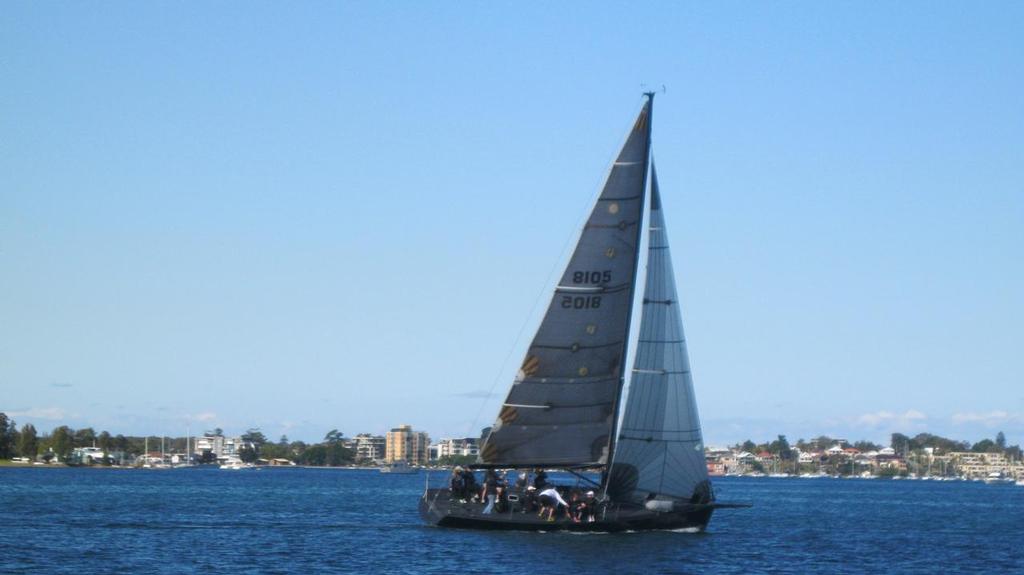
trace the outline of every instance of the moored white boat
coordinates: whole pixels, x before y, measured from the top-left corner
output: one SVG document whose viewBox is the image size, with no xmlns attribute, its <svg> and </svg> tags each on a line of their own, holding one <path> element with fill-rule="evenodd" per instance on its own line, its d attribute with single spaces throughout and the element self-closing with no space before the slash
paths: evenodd
<svg viewBox="0 0 1024 575">
<path fill-rule="evenodd" d="M 229 459 L 219 466 L 220 469 L 225 470 L 237 470 L 254 469 L 257 467 L 253 464 L 244 462 L 239 459 Z"/>
<path fill-rule="evenodd" d="M 988 484 L 1014 484 L 1015 480 L 1011 477 L 1007 476 L 1002 472 L 992 472 L 983 480 Z"/>
<path fill-rule="evenodd" d="M 379 468 L 380 473 L 401 474 L 409 474 L 416 473 L 418 469 L 411 467 L 405 460 L 400 460 L 385 465 Z"/>
</svg>

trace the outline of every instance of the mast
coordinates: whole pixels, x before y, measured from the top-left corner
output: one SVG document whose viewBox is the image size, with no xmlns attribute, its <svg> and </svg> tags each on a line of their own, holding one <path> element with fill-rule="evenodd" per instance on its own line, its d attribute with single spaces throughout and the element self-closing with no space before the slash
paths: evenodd
<svg viewBox="0 0 1024 575">
<path fill-rule="evenodd" d="M 609 443 L 607 463 L 610 465 L 614 458 L 620 413 L 620 407 L 622 403 L 622 393 L 625 383 L 625 370 L 620 373 L 619 390 L 613 409 L 613 424 L 611 436 Z M 653 99 L 656 92 L 651 91 L 643 93 L 647 100 L 647 139 L 648 145 L 647 158 L 644 163 L 643 190 L 648 188 L 648 171 L 651 163 L 650 156 L 650 145 L 653 122 Z M 631 304 L 626 320 L 625 337 L 623 341 L 622 358 L 624 364 L 627 356 L 633 307 Z M 639 251 L 642 228 L 642 210 L 641 219 L 637 226 L 637 235 L 636 246 Z M 636 277 L 640 257 L 635 257 L 632 276 Z M 602 481 L 605 493 L 607 495 L 607 479 L 611 474 L 605 473 Z"/>
</svg>

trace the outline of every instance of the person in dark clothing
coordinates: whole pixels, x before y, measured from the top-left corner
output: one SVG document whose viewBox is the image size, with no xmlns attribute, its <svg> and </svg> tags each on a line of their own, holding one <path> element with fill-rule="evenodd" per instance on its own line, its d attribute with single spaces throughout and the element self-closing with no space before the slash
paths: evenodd
<svg viewBox="0 0 1024 575">
<path fill-rule="evenodd" d="M 475 475 L 470 469 L 463 469 L 462 474 L 464 488 L 465 498 L 469 499 L 475 496 L 478 487 Z"/>
<path fill-rule="evenodd" d="M 546 472 L 542 469 L 536 469 L 533 485 L 537 490 L 541 490 L 548 484 Z"/>
<path fill-rule="evenodd" d="M 465 500 L 466 496 L 464 479 L 462 472 L 462 468 L 457 466 L 453 470 L 450 479 L 450 493 L 452 499 L 456 499 Z"/>
<path fill-rule="evenodd" d="M 480 493 L 480 497 L 481 501 L 486 501 L 486 505 L 482 512 L 484 514 L 491 514 L 494 510 L 495 505 L 498 493 L 498 489 L 499 479 L 496 473 L 493 469 L 488 469 L 485 474 L 484 483 Z"/>
<path fill-rule="evenodd" d="M 577 490 L 573 490 L 569 500 L 568 513 L 573 522 L 578 523 L 580 522 L 580 517 L 583 507 L 583 503 L 579 493 Z"/>
<path fill-rule="evenodd" d="M 537 490 L 533 485 L 526 487 L 526 491 L 523 497 L 524 497 L 522 513 L 530 513 L 537 512 L 539 508 L 539 503 L 537 495 Z"/>
<path fill-rule="evenodd" d="M 583 499 L 581 503 L 580 521 L 587 522 L 592 522 L 596 521 L 598 504 L 594 491 L 588 491 Z"/>
</svg>

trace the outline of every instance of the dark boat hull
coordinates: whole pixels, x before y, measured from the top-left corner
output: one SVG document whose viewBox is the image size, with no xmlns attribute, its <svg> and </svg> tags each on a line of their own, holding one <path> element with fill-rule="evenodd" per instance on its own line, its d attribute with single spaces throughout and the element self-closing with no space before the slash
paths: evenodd
<svg viewBox="0 0 1024 575">
<path fill-rule="evenodd" d="M 606 507 L 593 522 L 574 522 L 562 515 L 557 520 L 549 522 L 532 512 L 510 511 L 502 513 L 482 514 L 483 505 L 479 503 L 465 503 L 450 499 L 448 489 L 429 489 L 419 502 L 419 514 L 427 523 L 441 527 L 496 530 L 597 532 L 612 532 L 658 530 L 684 530 L 704 531 L 715 508 L 715 504 L 687 505 L 681 509 L 668 512 L 650 511 L 642 507 L 612 504 Z"/>
</svg>

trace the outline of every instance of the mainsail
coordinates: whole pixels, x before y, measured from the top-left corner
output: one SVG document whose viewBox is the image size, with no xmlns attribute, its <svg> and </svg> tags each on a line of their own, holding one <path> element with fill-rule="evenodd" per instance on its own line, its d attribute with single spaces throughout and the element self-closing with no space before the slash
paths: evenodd
<svg viewBox="0 0 1024 575">
<path fill-rule="evenodd" d="M 649 155 L 652 103 L 650 94 L 614 164 L 536 334 L 528 350 L 509 393 L 478 457 L 482 465 L 506 467 L 545 466 L 578 467 L 608 464 L 623 380 L 623 370 L 634 293 Z"/>
<path fill-rule="evenodd" d="M 705 458 L 689 363 L 656 174 L 652 169 L 647 272 L 639 334 L 628 398 L 609 480 L 608 491 L 614 500 L 643 500 L 649 498 L 676 498 L 705 500 L 709 497 Z"/>
</svg>

